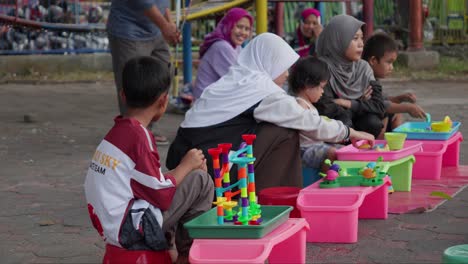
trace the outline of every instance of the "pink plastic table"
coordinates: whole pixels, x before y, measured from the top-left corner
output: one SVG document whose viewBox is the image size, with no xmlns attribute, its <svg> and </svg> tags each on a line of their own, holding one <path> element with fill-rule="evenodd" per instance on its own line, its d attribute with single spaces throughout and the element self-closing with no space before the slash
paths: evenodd
<svg viewBox="0 0 468 264">
<path fill-rule="evenodd" d="M 307 232 L 307 242 L 353 243 L 357 242 L 358 225 L 358 218 L 365 219 L 386 219 L 388 216 L 388 185 L 391 184 L 387 175 L 382 185 L 373 187 L 344 187 L 325 189 L 318 188 L 321 180 L 301 190 L 298 197 L 297 206 L 301 212 L 301 216 L 306 219 L 311 229 Z"/>
<path fill-rule="evenodd" d="M 413 179 L 423 179 L 440 180 L 442 168 L 447 167 L 459 167 L 460 144 L 463 140 L 462 132 L 457 132 L 447 140 L 411 140 L 411 141 L 423 143 L 421 151 L 415 153 L 416 162 L 413 167 Z"/>
<path fill-rule="evenodd" d="M 264 263 L 268 258 L 268 263 L 305 263 L 306 251 L 306 233 L 309 228 L 308 222 L 301 218 L 290 218 L 284 223 L 262 238 L 256 239 L 195 239 L 189 253 L 189 259 L 190 263 Z"/>
</svg>

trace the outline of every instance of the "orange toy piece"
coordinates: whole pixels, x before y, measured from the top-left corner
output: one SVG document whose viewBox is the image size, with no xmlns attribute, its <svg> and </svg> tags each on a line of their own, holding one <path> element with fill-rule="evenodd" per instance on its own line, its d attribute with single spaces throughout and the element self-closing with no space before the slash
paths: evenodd
<svg viewBox="0 0 468 264">
<path fill-rule="evenodd" d="M 374 170 L 370 168 L 366 168 L 362 173 L 363 177 L 367 179 L 375 178 L 376 176 L 376 174 Z"/>
</svg>

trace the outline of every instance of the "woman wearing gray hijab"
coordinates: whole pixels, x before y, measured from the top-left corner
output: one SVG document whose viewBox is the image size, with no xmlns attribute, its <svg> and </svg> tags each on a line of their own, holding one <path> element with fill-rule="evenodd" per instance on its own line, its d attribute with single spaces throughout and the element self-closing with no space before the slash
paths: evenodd
<svg viewBox="0 0 468 264">
<path fill-rule="evenodd" d="M 362 27 L 365 24 L 351 16 L 345 15 L 339 15 L 332 18 L 320 35 L 317 41 L 317 55 L 328 64 L 331 75 L 328 84 L 324 89 L 324 93 L 320 100 L 315 104 L 320 114 L 324 115 L 330 118 L 340 120 L 345 124 L 358 130 L 365 131 L 370 133 L 377 137 L 380 133 L 383 127 L 382 119 L 384 119 L 385 109 L 381 85 L 375 80 L 372 69 L 367 62 L 361 59 L 364 45 Z"/>
</svg>

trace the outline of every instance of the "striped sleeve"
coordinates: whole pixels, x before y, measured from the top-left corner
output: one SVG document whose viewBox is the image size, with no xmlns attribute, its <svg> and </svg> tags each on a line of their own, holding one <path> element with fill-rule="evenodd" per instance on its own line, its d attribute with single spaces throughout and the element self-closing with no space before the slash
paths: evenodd
<svg viewBox="0 0 468 264">
<path fill-rule="evenodd" d="M 171 175 L 164 175 L 161 170 L 159 156 L 152 137 L 146 129 L 142 127 L 147 141 L 142 144 L 139 149 L 138 154 L 133 172 L 132 172 L 130 184 L 135 197 L 139 199 L 144 199 L 156 207 L 164 211 L 169 208 L 176 190 L 175 184 L 176 184 L 175 178 Z"/>
</svg>

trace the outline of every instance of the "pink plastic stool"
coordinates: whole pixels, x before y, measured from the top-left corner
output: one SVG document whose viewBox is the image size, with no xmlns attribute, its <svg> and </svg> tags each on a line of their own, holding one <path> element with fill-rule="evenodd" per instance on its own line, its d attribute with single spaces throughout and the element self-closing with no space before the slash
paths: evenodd
<svg viewBox="0 0 468 264">
<path fill-rule="evenodd" d="M 282 186 L 284 187 L 272 187 L 264 189 L 259 193 L 258 198 L 258 203 L 261 205 L 283 205 L 292 206 L 293 208 L 290 214 L 290 218 L 300 218 L 301 214 L 297 207 L 297 198 L 301 189 L 297 187 L 288 187 Z"/>
<path fill-rule="evenodd" d="M 110 244 L 106 244 L 106 251 L 103 260 L 103 264 L 149 264 L 153 263 L 168 264 L 172 264 L 172 260 L 168 251 L 137 251 L 127 250 Z"/>
<path fill-rule="evenodd" d="M 268 258 L 268 263 L 305 263 L 306 259 L 306 234 L 309 227 L 308 223 L 301 217 L 296 219 L 290 219 L 262 238 L 256 239 L 195 239 L 190 250 L 189 260 L 191 264 L 201 263 L 205 264 L 214 263 L 218 264 L 225 263 L 264 263 Z"/>
</svg>

